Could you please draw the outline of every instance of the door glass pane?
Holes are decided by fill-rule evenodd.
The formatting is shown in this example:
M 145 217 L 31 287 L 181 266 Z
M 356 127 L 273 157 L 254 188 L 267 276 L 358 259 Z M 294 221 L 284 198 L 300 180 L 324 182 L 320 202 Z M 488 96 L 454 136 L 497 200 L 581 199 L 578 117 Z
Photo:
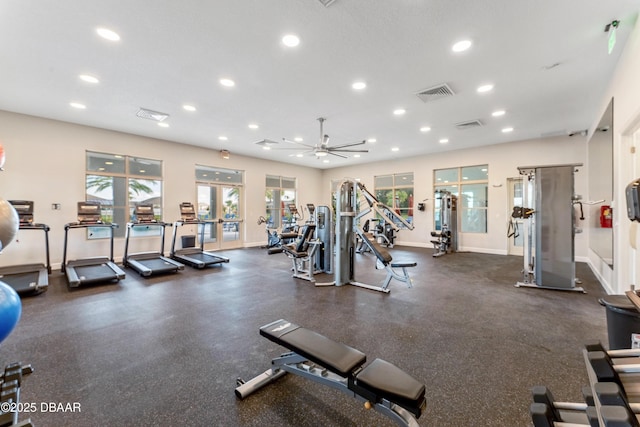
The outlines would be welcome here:
M 461 227 L 463 232 L 474 232 L 485 233 L 487 230 L 487 198 L 488 188 L 487 184 L 470 184 L 461 186 L 461 201 L 458 205 L 461 212 Z
M 237 240 L 239 239 L 240 231 L 240 221 L 231 221 L 234 219 L 239 219 L 239 199 L 240 187 L 222 187 L 223 208 L 224 212 L 223 233 L 223 239 L 225 242 Z
M 215 186 L 203 185 L 198 185 L 198 198 L 197 202 L 198 208 L 198 218 L 202 220 L 214 220 L 217 218 L 216 213 L 217 202 L 216 197 L 216 192 L 217 188 Z M 198 226 L 198 238 L 203 231 L 202 229 L 204 226 L 204 243 L 217 242 L 217 228 L 210 223 Z

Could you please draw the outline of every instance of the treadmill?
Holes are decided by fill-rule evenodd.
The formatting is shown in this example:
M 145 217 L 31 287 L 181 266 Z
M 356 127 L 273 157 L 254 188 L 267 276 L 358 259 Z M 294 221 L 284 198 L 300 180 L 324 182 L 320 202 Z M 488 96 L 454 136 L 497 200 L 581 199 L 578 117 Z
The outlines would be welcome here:
M 114 250 L 114 229 L 119 226 L 114 223 L 106 223 L 101 220 L 101 207 L 99 202 L 78 202 L 78 222 L 69 223 L 65 225 L 65 229 L 63 258 L 61 268 L 61 272 L 66 274 L 69 288 L 74 288 L 86 284 L 90 284 L 106 282 L 117 282 L 125 277 L 124 271 L 117 266 L 114 262 L 113 254 Z M 94 257 L 75 260 L 67 261 L 68 231 L 71 229 L 86 229 L 88 228 L 108 228 L 110 233 L 110 257 Z
M 175 273 L 184 269 L 184 265 L 169 258 L 164 257 L 165 227 L 172 225 L 155 219 L 152 204 L 137 204 L 134 210 L 134 214 L 137 220 L 127 223 L 123 264 L 124 266 L 134 269 L 142 276 L 147 277 L 154 274 Z M 153 228 L 159 228 L 161 236 L 160 252 L 144 252 L 128 254 L 129 240 L 131 233 L 136 227 L 148 229 Z
M 49 242 L 48 234 L 50 227 L 44 224 L 34 223 L 33 221 L 34 201 L 13 200 L 9 201 L 17 212 L 19 217 L 19 230 L 40 230 L 44 231 L 45 239 L 46 264 L 27 264 L 12 266 L 0 267 L 0 279 L 12 287 L 20 296 L 27 295 L 36 295 L 48 290 L 48 276 L 51 272 Z
M 173 223 L 173 232 L 170 256 L 173 259 L 191 266 L 195 268 L 201 269 L 206 266 L 229 262 L 229 259 L 204 250 L 204 232 L 206 223 L 213 223 L 213 221 L 206 221 L 198 219 L 192 202 L 182 202 L 180 206 L 181 219 Z M 186 225 L 198 225 L 200 228 L 200 247 L 184 248 L 177 250 L 175 249 L 178 226 Z

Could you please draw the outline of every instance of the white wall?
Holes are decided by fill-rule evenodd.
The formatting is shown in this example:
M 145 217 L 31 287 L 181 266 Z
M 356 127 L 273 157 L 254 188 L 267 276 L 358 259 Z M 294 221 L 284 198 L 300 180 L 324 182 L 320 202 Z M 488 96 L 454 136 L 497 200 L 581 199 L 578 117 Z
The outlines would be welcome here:
M 270 174 L 298 177 L 299 203 L 316 202 L 320 197 L 321 174 L 319 170 L 234 155 L 228 160 L 221 159 L 218 151 L 165 141 L 18 114 L 0 111 L 0 142 L 4 147 L 6 155 L 5 171 L 0 174 L 0 197 L 9 200 L 14 199 L 33 200 L 35 204 L 34 221 L 50 225 L 51 257 L 54 268 L 59 268 L 62 256 L 65 223 L 77 221 L 77 202 L 85 199 L 85 150 L 144 157 L 163 161 L 163 198 L 164 220 L 171 222 L 179 218 L 179 204 L 183 201 L 196 201 L 195 164 L 245 170 L 244 201 L 244 246 L 266 244 L 265 225 L 257 226 L 257 218 L 265 213 L 265 175 Z M 21 231 L 18 236 L 18 241 L 6 248 L 0 256 L 0 266 L 44 261 L 44 238 L 36 231 Z M 69 258 L 108 255 L 108 241 L 88 241 L 81 230 L 70 230 Z M 157 250 L 157 240 L 149 239 L 147 249 L 144 242 L 136 241 L 136 250 Z M 116 239 L 115 260 L 121 259 L 124 248 L 124 239 Z M 51 203 L 61 203 L 62 210 L 51 210 Z M 166 244 L 167 250 L 170 242 L 168 237 Z M 196 230 L 182 230 L 192 233 Z
M 595 253 L 589 250 L 589 261 L 592 268 L 608 291 L 619 295 L 630 288 L 631 284 L 640 285 L 640 269 L 636 268 L 640 261 L 640 252 L 633 248 L 634 244 L 640 247 L 640 237 L 635 232 L 636 226 L 632 226 L 626 215 L 626 204 L 624 192 L 626 185 L 640 175 L 640 160 L 637 153 L 638 141 L 634 144 L 632 134 L 640 129 L 640 67 L 640 20 L 637 20 L 634 29 L 625 47 L 609 86 L 601 102 L 602 107 L 594 118 L 590 133 L 595 129 L 611 98 L 614 97 L 614 195 L 613 218 L 614 240 L 614 270 L 610 269 Z M 632 153 L 632 147 L 637 151 Z
M 551 138 L 513 142 L 457 151 L 453 151 L 405 159 L 397 159 L 354 167 L 330 169 L 324 172 L 323 176 L 326 204 L 329 200 L 330 181 L 347 177 L 360 179 L 372 192 L 374 175 L 410 172 L 414 173 L 415 204 L 427 198 L 426 210 L 422 212 L 414 208 L 414 221 L 415 227 L 414 231 L 401 230 L 398 235 L 398 244 L 415 246 L 432 247 L 430 233 L 433 229 L 433 169 L 489 164 L 488 233 L 459 233 L 459 250 L 500 254 L 506 254 L 508 245 L 507 231 L 508 217 L 508 209 L 507 178 L 520 176 L 516 167 L 559 164 L 585 163 L 586 157 L 586 139 L 581 136 Z M 586 194 L 587 176 L 585 169 L 581 167 L 575 177 L 575 190 L 577 194 Z M 585 260 L 587 252 L 585 235 L 579 233 L 576 237 L 576 258 Z

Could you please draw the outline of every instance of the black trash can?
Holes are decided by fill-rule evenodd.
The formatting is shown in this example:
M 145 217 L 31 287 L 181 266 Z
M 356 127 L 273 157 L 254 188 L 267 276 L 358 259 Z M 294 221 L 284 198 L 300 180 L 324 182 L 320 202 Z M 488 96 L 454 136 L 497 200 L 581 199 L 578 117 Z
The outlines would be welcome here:
M 609 349 L 626 349 L 631 348 L 631 335 L 634 333 L 640 333 L 640 313 L 626 295 L 610 295 L 599 300 L 600 304 L 606 307 L 607 328 L 609 341 Z
M 194 235 L 182 235 L 181 238 L 182 248 L 188 248 L 195 247 L 196 245 L 196 236 Z

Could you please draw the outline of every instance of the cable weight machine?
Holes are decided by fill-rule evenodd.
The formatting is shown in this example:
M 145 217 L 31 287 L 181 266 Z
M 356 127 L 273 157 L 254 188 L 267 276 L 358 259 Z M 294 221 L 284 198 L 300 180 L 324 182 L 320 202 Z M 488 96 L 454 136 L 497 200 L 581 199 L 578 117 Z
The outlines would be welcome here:
M 574 238 L 577 231 L 574 204 L 581 198 L 574 193 L 574 174 L 582 164 L 518 167 L 519 172 L 523 177 L 523 206 L 514 208 L 513 216 L 524 220 L 524 257 L 523 280 L 516 283 L 515 287 L 527 287 L 558 290 L 585 292 L 582 287 L 576 287 L 577 280 L 575 276 L 575 251 Z

